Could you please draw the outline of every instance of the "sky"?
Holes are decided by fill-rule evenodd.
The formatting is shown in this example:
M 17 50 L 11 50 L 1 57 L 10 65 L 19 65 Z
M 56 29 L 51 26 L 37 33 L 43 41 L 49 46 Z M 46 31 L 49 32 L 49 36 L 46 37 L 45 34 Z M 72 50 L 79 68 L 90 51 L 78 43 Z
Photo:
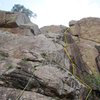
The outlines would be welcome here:
M 69 21 L 72 20 L 78 20 L 85 17 L 100 17 L 100 0 L 0 0 L 0 10 L 5 10 L 10 11 L 11 9 L 14 5 L 15 4 L 19 4 L 23 5 L 27 8 L 31 10 L 38 15 L 37 16 L 36 18 L 31 18 L 31 21 L 36 24 L 40 27 L 46 26 L 49 25 L 63 25 L 68 26 Z

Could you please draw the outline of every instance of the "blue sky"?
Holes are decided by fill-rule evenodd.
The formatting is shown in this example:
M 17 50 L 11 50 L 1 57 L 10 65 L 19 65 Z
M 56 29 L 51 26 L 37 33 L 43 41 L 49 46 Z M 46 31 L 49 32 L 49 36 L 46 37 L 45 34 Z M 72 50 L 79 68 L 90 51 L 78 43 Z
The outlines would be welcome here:
M 28 8 L 37 14 L 37 18 L 34 19 L 34 18 L 31 19 L 33 23 L 35 23 L 39 25 L 39 27 L 45 26 L 48 25 L 62 25 L 60 24 L 68 26 L 68 22 L 71 20 L 78 20 L 84 17 L 100 17 L 100 12 L 99 14 L 100 8 L 100 0 L 0 0 L 0 9 L 2 10 L 6 10 L 10 11 L 14 4 L 21 4 L 25 6 L 27 8 Z

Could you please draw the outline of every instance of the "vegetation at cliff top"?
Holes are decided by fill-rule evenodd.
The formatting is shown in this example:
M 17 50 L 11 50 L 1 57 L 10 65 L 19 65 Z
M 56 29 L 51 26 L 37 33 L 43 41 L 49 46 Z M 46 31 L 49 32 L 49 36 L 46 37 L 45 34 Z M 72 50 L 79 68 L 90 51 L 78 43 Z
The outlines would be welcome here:
M 26 14 L 29 18 L 34 17 L 38 16 L 36 14 L 36 13 L 33 12 L 29 9 L 28 9 L 22 5 L 18 4 L 16 4 L 12 7 L 11 11 L 14 12 L 21 12 Z

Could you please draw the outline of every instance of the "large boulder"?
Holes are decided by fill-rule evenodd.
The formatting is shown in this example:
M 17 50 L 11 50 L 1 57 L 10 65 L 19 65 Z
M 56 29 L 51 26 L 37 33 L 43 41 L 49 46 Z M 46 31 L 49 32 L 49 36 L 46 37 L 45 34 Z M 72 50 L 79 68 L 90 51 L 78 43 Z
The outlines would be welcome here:
M 0 11 L 0 27 L 17 27 L 23 24 L 29 23 L 30 21 L 30 20 L 25 14 L 21 13 L 16 13 L 10 12 Z
M 10 32 L 14 34 L 19 34 L 24 35 L 22 34 L 27 35 L 36 35 L 40 34 L 40 31 L 37 25 L 32 23 L 28 17 L 23 13 L 17 12 L 13 13 L 13 12 L 0 11 L 0 28 L 2 31 L 6 31 Z

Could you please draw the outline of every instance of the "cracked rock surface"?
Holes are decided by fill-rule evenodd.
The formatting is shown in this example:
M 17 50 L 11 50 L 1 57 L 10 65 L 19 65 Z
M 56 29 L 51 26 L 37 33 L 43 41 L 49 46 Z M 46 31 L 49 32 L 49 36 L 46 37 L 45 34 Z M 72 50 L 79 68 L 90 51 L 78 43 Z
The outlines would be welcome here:
M 37 25 L 33 24 L 24 14 L 18 13 L 4 12 L 0 12 L 0 20 L 3 20 L 0 23 L 0 100 L 85 100 L 85 99 L 88 94 L 90 90 L 84 83 L 88 84 L 92 89 L 93 90 L 89 96 L 88 100 L 98 100 L 100 96 L 100 86 L 99 81 L 100 77 L 95 77 L 100 74 L 100 49 L 99 29 L 98 25 L 100 24 L 97 20 L 99 19 L 91 18 L 84 19 L 77 21 L 69 23 L 71 24 L 70 29 L 66 34 L 67 47 L 66 48 L 71 58 L 77 67 L 76 68 L 73 74 L 73 65 L 66 53 L 65 54 L 64 47 L 65 43 L 64 38 L 64 31 L 69 28 L 68 27 L 61 25 L 56 25 L 46 26 L 39 29 Z M 4 15 L 6 19 L 2 19 Z M 80 34 L 75 34 L 79 32 L 80 30 Z M 86 24 L 88 28 L 84 28 L 86 27 Z M 78 26 L 77 24 L 79 24 L 79 28 Z M 94 29 L 92 32 L 92 28 Z M 99 41 L 99 42 L 95 42 L 95 41 Z

